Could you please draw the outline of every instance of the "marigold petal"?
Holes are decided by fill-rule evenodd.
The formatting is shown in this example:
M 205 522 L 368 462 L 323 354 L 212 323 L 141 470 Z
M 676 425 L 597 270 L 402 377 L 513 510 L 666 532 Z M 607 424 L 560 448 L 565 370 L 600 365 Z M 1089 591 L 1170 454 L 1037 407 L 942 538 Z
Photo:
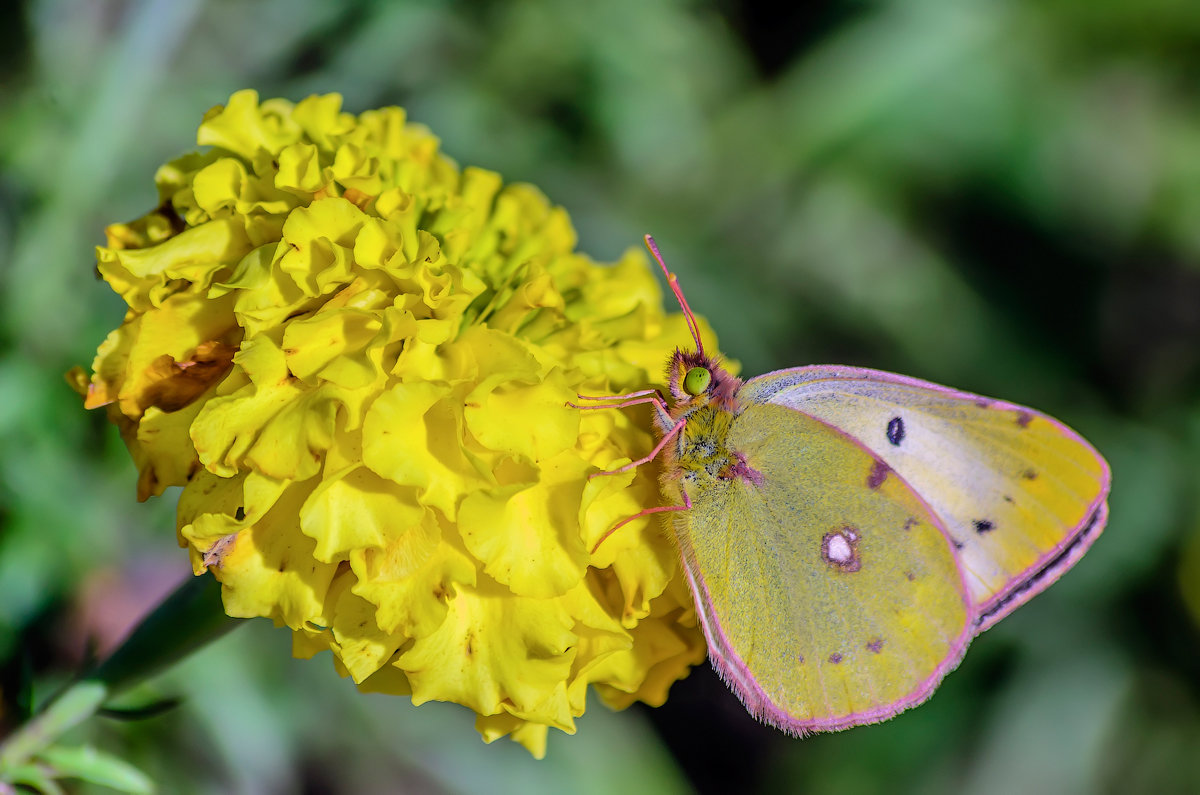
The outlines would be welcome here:
M 545 598 L 561 595 L 572 588 L 582 579 L 589 558 L 579 533 L 578 516 L 580 500 L 589 467 L 571 450 L 540 463 L 537 482 L 471 493 L 462 501 L 457 523 L 470 553 L 484 562 L 487 574 L 510 588 L 516 595 Z
M 336 148 L 338 138 L 352 131 L 356 125 L 356 120 L 353 115 L 341 112 L 342 98 L 339 94 L 311 95 L 296 104 L 290 115 L 291 120 L 299 126 L 304 136 L 323 150 L 332 150 Z
M 289 324 L 283 338 L 283 348 L 287 358 L 287 367 L 291 375 L 314 384 L 318 378 L 348 389 L 358 389 L 373 383 L 381 374 L 378 361 L 372 361 L 370 354 L 378 355 L 381 351 L 368 347 L 376 340 L 383 322 L 371 312 L 342 309 L 323 313 Z
M 596 690 L 609 706 L 616 709 L 624 709 L 635 701 L 641 701 L 651 706 L 660 706 L 665 702 L 669 688 L 673 683 L 686 676 L 694 666 L 704 661 L 707 651 L 702 641 L 693 634 L 684 634 L 673 619 L 652 619 L 643 620 L 632 630 L 633 640 L 628 653 L 612 655 L 602 662 L 593 673 L 596 678 Z
M 326 593 L 336 571 L 336 564 L 323 563 L 314 558 L 315 542 L 299 531 L 295 518 L 311 490 L 303 484 L 296 484 L 285 489 L 276 502 L 263 518 L 238 532 L 236 542 L 212 570 L 223 585 L 223 597 L 227 613 L 236 617 L 266 616 L 295 629 L 310 622 L 320 625 L 329 624 L 325 609 Z
M 483 578 L 474 589 L 460 589 L 449 603 L 449 615 L 435 633 L 417 640 L 395 663 L 406 672 L 413 689 L 413 702 L 417 705 L 429 700 L 450 700 L 466 705 L 484 716 L 501 712 L 507 702 L 518 710 L 533 710 L 570 670 L 574 637 L 569 614 L 557 600 L 513 598 L 506 588 Z
M 392 663 L 382 667 L 362 682 L 356 683 L 358 690 L 365 693 L 383 693 L 393 695 L 410 696 L 412 691 L 406 674 Z
M 99 274 L 136 310 L 145 311 L 177 293 L 183 284 L 194 285 L 194 290 L 201 290 L 230 271 L 230 262 L 235 262 L 250 250 L 251 245 L 241 224 L 231 219 L 211 221 L 185 230 L 152 248 L 144 249 L 97 249 Z
M 278 154 L 279 170 L 273 182 L 277 188 L 300 194 L 312 194 L 321 189 L 325 183 L 319 151 L 316 145 L 301 142 L 284 147 Z
M 547 726 L 525 720 L 506 712 L 493 715 L 480 715 L 476 717 L 475 726 L 485 743 L 490 743 L 507 736 L 527 749 L 534 758 L 539 760 L 545 758 L 548 730 Z
M 363 423 L 363 460 L 374 472 L 399 484 L 419 487 L 419 503 L 437 508 L 450 519 L 456 518 L 459 499 L 473 487 L 487 483 L 480 473 L 482 468 L 471 460 L 461 446 L 462 430 L 461 400 L 453 400 L 451 388 L 431 383 L 401 383 L 381 395 L 368 410 Z
M 177 531 L 180 542 L 191 542 L 203 551 L 219 538 L 244 526 L 244 484 L 247 477 L 245 473 L 229 478 L 221 477 L 202 469 L 194 473 L 180 494 L 177 510 Z M 213 522 L 214 517 L 222 517 L 227 520 L 216 527 Z M 198 522 L 209 521 L 209 527 L 197 526 Z M 236 517 L 240 511 L 243 517 Z
M 316 541 L 315 555 L 319 561 L 332 562 L 346 559 L 353 549 L 382 549 L 394 538 L 407 534 L 424 519 L 425 509 L 392 485 L 364 467 L 357 465 L 339 475 L 326 475 L 300 510 L 300 529 Z M 435 538 L 425 551 L 426 558 L 436 546 Z
M 385 665 L 405 640 L 402 635 L 382 631 L 375 622 L 375 606 L 354 594 L 348 585 L 349 578 L 341 577 L 342 583 L 337 594 L 331 592 L 330 599 L 333 603 L 330 613 L 334 618 L 331 629 L 337 649 L 337 657 L 355 683 L 361 683 Z
M 362 549 L 353 551 L 350 556 L 351 569 L 358 578 L 353 587 L 355 593 L 376 606 L 375 620 L 381 629 L 414 638 L 424 637 L 439 629 L 447 614 L 449 600 L 454 597 L 459 586 L 474 586 L 477 580 L 475 563 L 452 543 L 440 543 L 442 531 L 431 510 L 422 523 L 411 526 L 405 533 L 393 535 L 382 549 Z
M 464 415 L 469 431 L 484 447 L 537 461 L 553 457 L 575 444 L 579 434 L 580 412 L 567 404 L 576 396 L 561 372 L 555 371 L 545 375 L 541 383 L 523 384 L 511 374 L 487 378 L 474 390 L 467 395 Z
M 190 428 L 204 403 L 198 402 L 177 411 L 167 413 L 153 406 L 146 411 L 136 429 L 136 445 L 131 445 L 131 453 L 139 469 L 138 501 L 161 495 L 168 486 L 184 486 L 200 466 L 190 439 Z
M 116 391 L 124 415 L 135 419 L 149 405 L 173 406 L 177 401 L 162 401 L 163 380 L 176 376 L 176 368 L 169 366 L 164 374 L 161 363 L 165 361 L 171 364 L 194 361 L 197 348 L 204 343 L 214 341 L 237 344 L 240 335 L 230 311 L 231 302 L 227 300 L 206 300 L 194 295 L 180 294 L 165 300 L 156 312 L 140 315 L 127 321 L 120 336 L 109 342 L 112 346 L 100 354 L 103 358 L 113 357 L 111 361 L 97 361 L 95 368 L 102 379 L 106 380 L 110 391 Z M 227 361 L 220 361 L 219 371 L 211 374 L 214 381 L 227 370 Z M 224 352 L 216 352 L 214 360 L 226 358 Z
M 269 100 L 260 104 L 257 92 L 248 89 L 234 93 L 225 105 L 212 108 L 206 115 L 198 131 L 197 140 L 198 145 L 213 145 L 251 160 L 261 149 L 274 153 L 298 137 L 301 128 L 292 118 L 290 104 Z
M 309 390 L 287 374 L 284 353 L 264 336 L 244 345 L 235 360 L 252 380 L 232 394 L 210 399 L 193 424 L 192 439 L 201 462 L 214 473 L 231 476 L 243 465 L 280 480 L 306 480 L 318 472 L 323 452 L 332 445 L 333 429 L 339 407 L 345 403 L 345 395 L 328 385 Z
M 352 274 L 354 241 L 360 229 L 368 223 L 368 217 L 353 204 L 338 198 L 328 198 L 315 201 L 307 207 L 300 207 L 289 214 L 283 226 L 283 238 L 275 265 L 281 273 L 287 275 L 308 296 L 326 295 L 337 285 L 349 280 Z

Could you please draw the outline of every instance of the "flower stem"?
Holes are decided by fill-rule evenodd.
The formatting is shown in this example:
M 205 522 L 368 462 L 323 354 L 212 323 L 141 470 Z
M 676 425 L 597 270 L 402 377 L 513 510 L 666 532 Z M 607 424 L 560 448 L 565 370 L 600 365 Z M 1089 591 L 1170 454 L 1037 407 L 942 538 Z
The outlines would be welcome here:
M 84 675 L 82 679 L 102 682 L 113 695 L 145 680 L 243 623 L 228 617 L 223 610 L 220 584 L 210 574 L 187 579 L 140 623 L 118 648 L 105 660 Z

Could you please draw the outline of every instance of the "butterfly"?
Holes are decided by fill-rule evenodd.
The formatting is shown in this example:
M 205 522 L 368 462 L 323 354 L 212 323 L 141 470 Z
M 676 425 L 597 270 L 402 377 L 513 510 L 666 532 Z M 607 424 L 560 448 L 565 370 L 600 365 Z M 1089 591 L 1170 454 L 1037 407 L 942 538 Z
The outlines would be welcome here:
M 1065 424 L 1032 409 L 884 371 L 825 364 L 781 370 L 741 381 L 705 352 L 694 315 L 649 234 L 645 242 L 663 270 L 688 323 L 696 350 L 676 350 L 668 365 L 669 401 L 655 389 L 612 397 L 597 409 L 651 403 L 660 439 L 651 454 L 615 471 L 624 471 L 660 457 L 665 505 L 650 508 L 612 527 L 596 546 L 627 522 L 650 513 L 667 513 L 714 668 L 755 717 L 792 734 L 838 730 L 884 720 L 927 699 L 946 674 L 957 666 L 972 639 L 1054 582 L 1084 554 L 1106 525 L 1110 470 L 1102 455 Z

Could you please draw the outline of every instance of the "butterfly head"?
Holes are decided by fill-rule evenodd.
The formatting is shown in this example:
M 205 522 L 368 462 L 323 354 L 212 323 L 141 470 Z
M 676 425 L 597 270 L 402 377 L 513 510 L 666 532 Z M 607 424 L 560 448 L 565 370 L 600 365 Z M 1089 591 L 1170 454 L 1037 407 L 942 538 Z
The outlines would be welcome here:
M 674 405 L 683 408 L 713 403 L 722 408 L 734 411 L 736 404 L 734 396 L 742 381 L 733 376 L 721 366 L 719 360 L 709 356 L 705 352 L 698 325 L 674 274 L 668 270 L 652 237 L 646 234 L 645 243 L 666 276 L 668 283 L 679 303 L 696 347 L 695 351 L 676 350 L 668 362 L 667 377 Z
M 672 354 L 667 366 L 667 378 L 673 404 L 678 407 L 688 407 L 709 404 L 733 411 L 736 404 L 734 397 L 742 381 L 731 374 L 715 359 L 699 351 L 687 351 L 678 349 Z

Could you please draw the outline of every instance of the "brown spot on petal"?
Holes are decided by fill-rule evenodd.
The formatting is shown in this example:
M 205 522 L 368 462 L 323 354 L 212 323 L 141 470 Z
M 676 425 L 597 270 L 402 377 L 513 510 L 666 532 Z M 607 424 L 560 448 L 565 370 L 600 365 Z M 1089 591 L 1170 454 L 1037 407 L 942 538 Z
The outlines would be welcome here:
M 1038 478 L 1038 474 L 1035 470 L 1031 469 L 1025 469 L 1021 474 L 1021 478 L 1028 480 L 1034 480 Z
M 236 347 L 216 341 L 209 341 L 197 346 L 188 360 L 176 362 L 168 353 L 154 359 L 146 369 L 144 376 L 148 383 L 137 399 L 139 408 L 143 410 L 152 406 L 171 412 L 184 408 L 197 398 L 213 384 L 223 379 L 230 368 Z
M 838 664 L 843 661 L 843 656 L 839 653 L 833 653 L 828 658 L 829 662 L 834 664 Z
M 1034 418 L 1031 412 L 1021 409 L 1023 410 L 1017 410 L 1016 415 L 1016 422 L 1022 429 L 1027 428 Z
M 866 643 L 866 648 L 870 651 L 876 654 L 880 652 L 883 646 L 883 640 L 878 638 Z
M 205 567 L 210 568 L 221 568 L 225 556 L 236 544 L 238 533 L 236 532 L 221 537 L 208 548 L 202 555 L 202 562 Z

